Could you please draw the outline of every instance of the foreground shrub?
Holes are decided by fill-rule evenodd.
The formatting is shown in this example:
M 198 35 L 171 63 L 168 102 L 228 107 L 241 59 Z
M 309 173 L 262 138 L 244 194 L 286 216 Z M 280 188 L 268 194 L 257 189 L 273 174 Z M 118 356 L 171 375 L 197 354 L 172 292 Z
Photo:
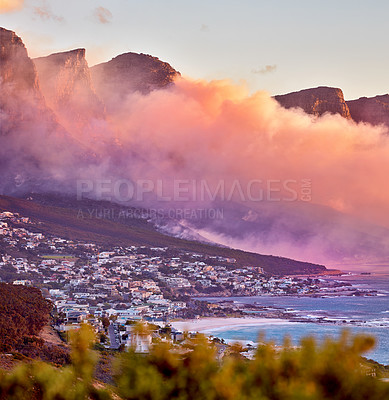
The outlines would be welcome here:
M 363 362 L 361 355 L 374 345 L 374 339 L 364 336 L 350 336 L 345 331 L 339 340 L 328 339 L 319 345 L 313 338 L 304 339 L 299 348 L 293 348 L 286 339 L 281 350 L 269 342 L 259 346 L 251 361 L 242 356 L 242 348 L 238 345 L 228 347 L 218 344 L 211 344 L 203 337 L 188 339 L 179 347 L 166 343 L 160 343 L 154 346 L 149 354 L 136 354 L 133 350 L 120 354 L 116 360 L 115 385 L 111 387 L 100 385 L 94 379 L 94 371 L 98 354 L 91 349 L 94 339 L 93 331 L 86 325 L 72 335 L 72 364 L 59 369 L 42 362 L 23 363 L 9 373 L 0 372 L 0 399 L 20 399 L 67 400 L 77 399 L 206 400 L 380 400 L 389 399 L 389 384 L 382 381 L 377 377 L 375 368 Z
M 270 343 L 259 346 L 252 361 L 243 358 L 237 346 L 228 349 L 229 354 L 219 362 L 216 355 L 218 349 L 215 345 L 211 345 L 203 338 L 187 341 L 187 347 L 175 352 L 168 344 L 161 344 L 153 348 L 150 354 L 146 356 L 137 354 L 131 351 L 121 356 L 117 368 L 116 379 L 119 396 L 126 399 L 163 400 L 167 399 L 236 400 L 260 399 L 287 400 L 291 399 L 318 400 L 374 400 L 389 399 L 389 385 L 377 379 L 375 369 L 362 363 L 361 354 L 374 347 L 374 341 L 371 337 L 361 336 L 350 337 L 345 331 L 339 340 L 328 339 L 323 343 L 317 344 L 313 338 L 304 339 L 299 348 L 293 348 L 287 339 L 281 350 Z
M 43 362 L 36 362 L 24 363 L 18 366 L 10 373 L 0 372 L 0 399 L 21 399 L 26 400 L 33 399 L 52 400 L 50 399 L 62 400 L 85 399 L 89 398 L 98 399 L 109 399 L 110 397 L 105 390 L 98 389 L 93 383 L 93 375 L 97 356 L 90 348 L 93 342 L 94 334 L 91 328 L 87 325 L 83 325 L 79 331 L 72 333 L 71 337 L 72 351 L 71 355 L 72 361 L 71 365 L 59 369 Z

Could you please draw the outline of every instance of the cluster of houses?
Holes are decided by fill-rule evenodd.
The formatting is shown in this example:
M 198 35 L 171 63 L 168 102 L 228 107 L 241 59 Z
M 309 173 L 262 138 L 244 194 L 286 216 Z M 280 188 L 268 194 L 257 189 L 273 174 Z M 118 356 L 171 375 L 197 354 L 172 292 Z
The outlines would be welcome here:
M 104 331 L 108 334 L 107 327 L 102 325 L 103 318 L 107 318 L 115 324 L 114 329 L 121 332 L 118 342 L 123 343 L 122 338 L 130 328 L 127 321 L 148 320 L 154 322 L 166 321 L 172 318 L 188 316 L 188 311 L 193 306 L 192 297 L 211 296 L 249 295 L 274 294 L 272 295 L 314 293 L 323 289 L 320 280 L 299 279 L 295 277 L 273 277 L 268 275 L 259 267 L 237 267 L 235 259 L 179 251 L 163 247 L 132 246 L 124 247 L 104 248 L 93 243 L 71 240 L 39 233 L 39 224 L 15 213 L 4 212 L 0 214 L 0 279 L 16 284 L 33 285 L 40 288 L 45 296 L 53 302 L 59 315 L 57 329 L 61 331 L 67 331 L 87 320 L 98 332 Z M 31 257 L 14 257 L 15 251 L 31 254 Z M 209 312 L 214 308 L 210 305 Z

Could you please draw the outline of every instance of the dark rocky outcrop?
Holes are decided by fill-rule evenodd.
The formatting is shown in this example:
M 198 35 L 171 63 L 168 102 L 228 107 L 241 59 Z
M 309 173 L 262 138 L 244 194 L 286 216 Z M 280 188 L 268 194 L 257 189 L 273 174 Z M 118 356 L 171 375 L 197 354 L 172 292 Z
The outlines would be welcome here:
M 357 122 L 366 122 L 374 125 L 385 124 L 389 127 L 389 95 L 387 94 L 369 98 L 363 97 L 356 100 L 346 101 L 349 108 L 352 119 Z
M 144 94 L 148 93 L 153 90 L 164 88 L 173 83 L 180 74 L 167 63 L 160 60 L 156 57 L 144 54 L 130 53 L 120 55 L 105 63 L 99 64 L 91 68 L 92 79 L 98 94 L 106 104 L 115 104 L 116 101 L 122 101 L 129 93 L 138 91 Z
M 320 116 L 326 113 L 339 114 L 345 118 L 351 119 L 349 109 L 344 99 L 342 90 L 338 88 L 324 87 L 318 87 L 316 88 L 307 89 L 283 95 L 278 95 L 274 97 L 284 108 L 300 108 L 305 112 L 313 115 Z
M 365 122 L 374 125 L 386 124 L 389 128 L 389 95 L 387 94 L 370 98 L 364 97 L 355 100 L 345 101 L 342 90 L 338 88 L 324 87 L 317 87 L 303 90 L 282 95 L 277 95 L 273 97 L 285 108 L 300 108 L 305 112 L 313 115 L 320 116 L 326 113 L 334 114 L 338 114 L 347 119 L 351 119 L 358 123 Z

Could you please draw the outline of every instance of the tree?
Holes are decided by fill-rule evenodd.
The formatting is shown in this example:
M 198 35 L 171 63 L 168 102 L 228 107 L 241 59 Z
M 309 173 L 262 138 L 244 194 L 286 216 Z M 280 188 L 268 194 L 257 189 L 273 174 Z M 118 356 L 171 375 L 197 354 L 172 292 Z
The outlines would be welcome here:
M 106 330 L 108 328 L 110 324 L 110 320 L 106 317 L 102 317 L 101 321 L 102 321 L 103 326 Z
M 99 337 L 100 339 L 100 343 L 104 344 L 105 343 L 106 343 L 108 338 L 107 337 L 104 333 L 101 333 Z

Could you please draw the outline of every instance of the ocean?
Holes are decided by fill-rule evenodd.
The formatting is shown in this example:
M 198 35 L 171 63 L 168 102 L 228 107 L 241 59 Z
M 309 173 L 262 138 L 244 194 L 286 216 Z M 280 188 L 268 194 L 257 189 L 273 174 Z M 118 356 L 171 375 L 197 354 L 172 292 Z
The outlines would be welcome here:
M 293 344 L 298 344 L 301 338 L 308 336 L 315 336 L 319 341 L 327 336 L 338 337 L 343 329 L 348 329 L 351 333 L 358 334 L 362 333 L 374 336 L 376 340 L 375 349 L 363 355 L 385 365 L 389 365 L 389 274 L 374 274 L 370 275 L 356 275 L 328 278 L 352 283 L 356 288 L 378 290 L 379 296 L 365 297 L 353 296 L 316 298 L 306 297 L 284 296 L 234 297 L 224 298 L 207 298 L 203 300 L 213 301 L 231 300 L 237 303 L 252 304 L 286 310 L 304 319 L 306 322 L 277 321 L 273 325 L 270 318 L 266 324 L 258 324 L 258 326 L 227 326 L 202 330 L 204 333 L 211 334 L 227 341 L 233 341 L 256 342 L 260 333 L 264 333 L 267 340 L 272 340 L 278 345 L 282 344 L 283 339 L 287 334 L 292 340 Z M 315 322 L 318 318 L 325 322 Z

